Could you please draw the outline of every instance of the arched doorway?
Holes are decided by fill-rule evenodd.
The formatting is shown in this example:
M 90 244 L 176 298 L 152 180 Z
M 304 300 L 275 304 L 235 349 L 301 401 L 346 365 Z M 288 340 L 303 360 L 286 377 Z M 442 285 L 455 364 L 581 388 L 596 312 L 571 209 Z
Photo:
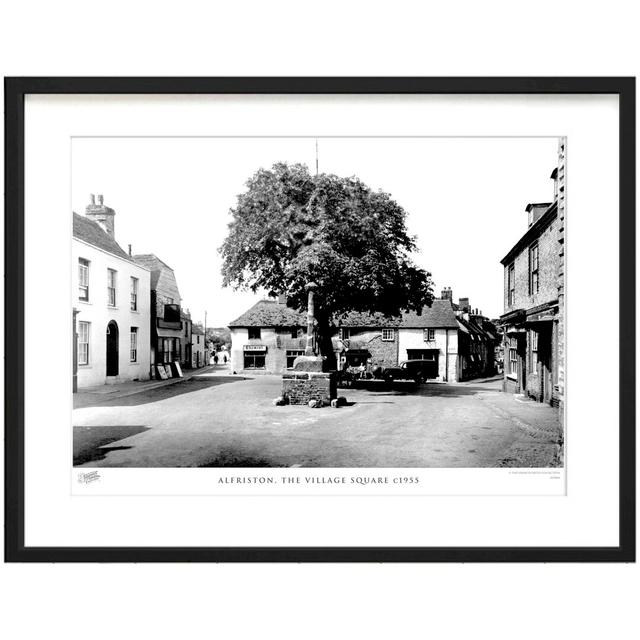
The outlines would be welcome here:
M 119 356 L 118 352 L 119 336 L 118 324 L 114 321 L 110 321 L 106 330 L 106 376 L 117 376 L 119 372 Z

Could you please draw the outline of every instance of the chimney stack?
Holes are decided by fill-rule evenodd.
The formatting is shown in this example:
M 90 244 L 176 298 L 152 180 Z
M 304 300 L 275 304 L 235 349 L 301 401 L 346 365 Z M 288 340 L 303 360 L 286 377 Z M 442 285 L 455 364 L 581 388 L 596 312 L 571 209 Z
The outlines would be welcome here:
M 279 294 L 277 298 L 277 303 L 282 305 L 286 305 L 287 303 L 287 298 L 286 294 Z
M 452 291 L 451 287 L 444 287 L 441 293 L 441 299 L 446 299 L 450 301 L 452 301 Z
M 86 217 L 99 224 L 106 233 L 112 237 L 115 237 L 114 222 L 115 211 L 112 209 L 104 205 L 103 195 L 101 194 L 97 196 L 97 204 L 96 204 L 94 194 L 90 194 L 90 203 L 86 208 L 85 213 Z
M 128 244 L 128 253 L 131 258 L 132 256 L 132 245 L 130 244 Z
M 459 298 L 459 302 L 458 304 L 462 312 L 470 312 L 470 304 L 469 299 L 470 298 L 467 297 L 463 298 Z

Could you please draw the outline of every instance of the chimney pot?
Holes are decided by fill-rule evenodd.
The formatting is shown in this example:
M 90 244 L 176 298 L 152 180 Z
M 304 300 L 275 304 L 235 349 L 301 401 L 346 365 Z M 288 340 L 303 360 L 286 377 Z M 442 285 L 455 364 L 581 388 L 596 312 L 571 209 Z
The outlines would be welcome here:
M 91 205 L 95 205 L 95 194 L 90 194 L 90 203 Z
M 101 194 L 100 193 L 97 197 L 98 205 L 102 206 L 103 204 L 103 195 Z
M 131 258 L 132 255 L 132 245 L 130 244 L 128 244 L 128 253 Z

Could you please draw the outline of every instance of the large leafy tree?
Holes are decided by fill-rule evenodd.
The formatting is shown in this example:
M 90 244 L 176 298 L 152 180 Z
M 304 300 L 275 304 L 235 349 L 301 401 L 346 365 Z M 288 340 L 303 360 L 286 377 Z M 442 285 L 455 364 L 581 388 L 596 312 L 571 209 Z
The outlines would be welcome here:
M 239 196 L 236 207 L 231 210 L 233 220 L 229 225 L 229 234 L 219 250 L 223 258 L 223 285 L 257 291 L 262 288 L 272 295 L 286 294 L 288 306 L 304 312 L 307 304 L 307 283 L 316 283 L 315 312 L 320 353 L 331 358 L 330 325 L 338 317 L 352 311 L 379 313 L 392 317 L 404 310 L 421 311 L 424 305 L 430 305 L 433 298 L 430 274 L 413 263 L 409 254 L 416 249 L 415 238 L 408 234 L 405 223 L 406 213 L 387 193 L 372 190 L 356 177 L 344 178 L 328 174 L 311 175 L 305 165 L 278 163 L 270 169 L 260 169 L 247 183 L 247 190 Z

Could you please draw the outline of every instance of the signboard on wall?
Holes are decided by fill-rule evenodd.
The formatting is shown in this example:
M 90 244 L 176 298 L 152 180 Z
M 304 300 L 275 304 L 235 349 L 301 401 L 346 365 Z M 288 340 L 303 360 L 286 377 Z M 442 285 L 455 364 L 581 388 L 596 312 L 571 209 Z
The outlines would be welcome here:
M 254 352 L 264 352 L 268 351 L 266 345 L 244 345 L 243 349 L 246 353 L 247 351 Z

